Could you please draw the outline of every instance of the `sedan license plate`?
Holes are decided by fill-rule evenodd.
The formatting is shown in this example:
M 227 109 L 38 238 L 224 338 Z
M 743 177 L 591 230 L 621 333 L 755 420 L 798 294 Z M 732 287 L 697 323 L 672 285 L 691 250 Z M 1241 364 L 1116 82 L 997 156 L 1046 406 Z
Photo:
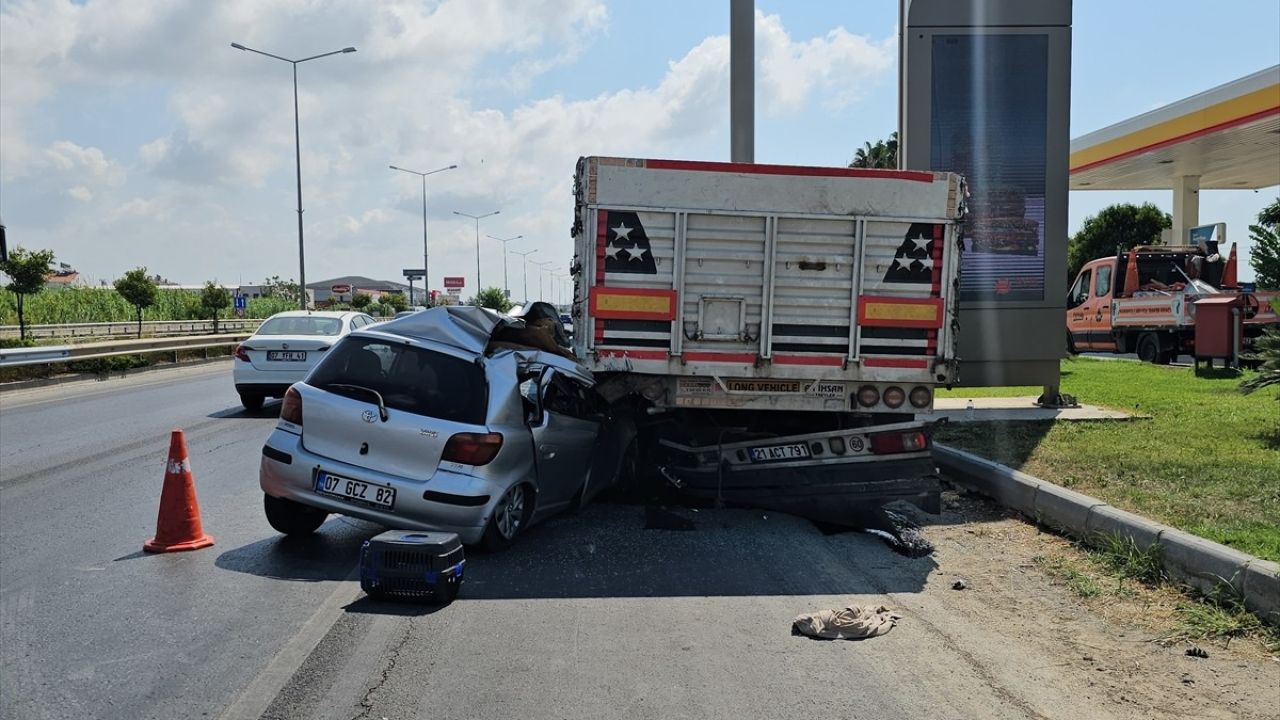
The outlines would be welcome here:
M 307 351 L 267 351 L 267 361 L 281 361 L 304 362 L 307 360 Z
M 351 502 L 377 508 L 390 510 L 394 507 L 396 489 L 337 476 L 324 472 L 318 472 L 314 489 L 319 493 L 336 497 Z
M 809 447 L 803 443 L 792 444 L 749 448 L 749 456 L 752 462 L 772 462 L 807 458 L 811 457 Z

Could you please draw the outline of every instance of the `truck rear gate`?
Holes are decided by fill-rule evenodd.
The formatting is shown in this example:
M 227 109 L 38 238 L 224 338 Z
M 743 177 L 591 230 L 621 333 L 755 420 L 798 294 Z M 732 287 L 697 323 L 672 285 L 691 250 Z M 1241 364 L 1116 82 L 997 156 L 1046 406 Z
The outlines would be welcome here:
M 594 372 L 649 376 L 649 399 L 659 406 L 891 412 L 917 412 L 931 408 L 932 385 L 954 381 L 955 285 L 960 254 L 955 223 L 962 214 L 963 183 L 955 174 L 599 158 L 580 160 L 577 185 L 575 345 Z M 868 383 L 875 391 L 873 405 L 858 405 L 858 390 Z M 894 407 L 882 401 L 890 385 L 899 387 L 903 397 Z M 914 398 L 929 398 L 923 407 L 904 401 L 919 386 Z

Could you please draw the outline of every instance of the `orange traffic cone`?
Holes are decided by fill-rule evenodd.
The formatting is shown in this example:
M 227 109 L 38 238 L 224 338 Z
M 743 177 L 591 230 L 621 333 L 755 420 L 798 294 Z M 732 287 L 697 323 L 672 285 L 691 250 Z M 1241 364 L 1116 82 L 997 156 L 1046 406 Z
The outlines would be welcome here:
M 148 552 L 174 552 L 200 549 L 214 544 L 214 539 L 203 531 L 184 435 L 182 429 L 174 429 L 171 434 L 171 441 L 160 503 L 155 536 L 144 543 L 144 550 Z

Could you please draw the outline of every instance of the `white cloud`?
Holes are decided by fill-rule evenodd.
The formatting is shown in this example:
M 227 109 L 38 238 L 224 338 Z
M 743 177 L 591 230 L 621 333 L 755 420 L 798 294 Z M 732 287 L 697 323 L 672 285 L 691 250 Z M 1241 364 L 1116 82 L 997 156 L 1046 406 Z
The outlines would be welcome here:
M 67 194 L 73 198 L 82 202 L 87 202 L 93 198 L 93 192 L 84 186 L 77 186 L 67 190 Z
M 797 111 L 810 101 L 810 96 L 816 93 L 821 96 L 822 103 L 831 108 L 845 107 L 859 98 L 872 85 L 887 77 L 896 67 L 896 35 L 878 42 L 849 32 L 840 26 L 832 30 L 825 36 L 804 41 L 794 41 L 787 32 L 779 15 L 765 15 L 757 11 L 756 30 L 760 85 L 766 112 L 777 114 Z

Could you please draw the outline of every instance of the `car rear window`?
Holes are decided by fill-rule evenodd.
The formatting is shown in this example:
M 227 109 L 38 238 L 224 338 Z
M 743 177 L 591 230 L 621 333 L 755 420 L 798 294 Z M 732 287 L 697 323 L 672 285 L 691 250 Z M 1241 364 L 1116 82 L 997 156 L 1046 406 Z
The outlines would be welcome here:
M 292 335 L 315 336 L 330 336 L 339 334 L 343 323 L 340 318 L 320 317 L 292 316 L 290 317 L 278 317 L 272 318 L 263 323 L 255 333 L 259 335 Z
M 480 425 L 484 424 L 487 405 L 487 388 L 483 369 L 477 364 L 434 351 L 379 339 L 350 336 L 338 344 L 307 381 L 312 386 L 356 399 L 371 400 L 370 394 L 335 385 L 352 385 L 378 391 L 387 407 L 443 420 Z

